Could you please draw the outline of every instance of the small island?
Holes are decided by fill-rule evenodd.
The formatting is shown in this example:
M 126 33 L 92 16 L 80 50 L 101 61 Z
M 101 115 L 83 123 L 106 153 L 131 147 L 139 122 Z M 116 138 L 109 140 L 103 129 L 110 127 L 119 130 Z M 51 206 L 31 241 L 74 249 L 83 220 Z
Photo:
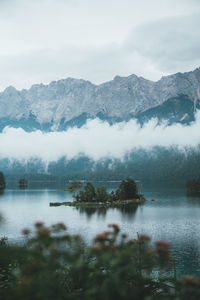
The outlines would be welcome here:
M 105 206 L 107 207 L 131 204 L 135 203 L 136 204 L 143 204 L 146 200 L 143 195 L 138 193 L 137 186 L 135 182 L 132 178 L 128 178 L 127 180 L 123 180 L 120 184 L 118 189 L 114 192 L 108 193 L 105 186 L 99 186 L 95 188 L 89 181 L 86 185 L 83 190 L 80 190 L 76 195 L 75 191 L 81 188 L 80 183 L 76 182 L 71 182 L 69 187 L 67 190 L 71 192 L 74 192 L 73 197 L 76 200 L 72 202 L 52 202 L 48 205 L 53 206 L 61 206 L 61 205 L 78 207 L 76 206 Z
M 187 182 L 187 196 L 198 197 L 200 197 L 200 178 L 198 179 L 193 179 Z
M 1 172 L 0 173 L 0 194 L 3 194 L 6 187 L 6 183 L 4 174 Z
M 28 180 L 24 179 L 26 178 L 21 178 L 19 181 L 19 189 L 24 189 L 28 188 Z

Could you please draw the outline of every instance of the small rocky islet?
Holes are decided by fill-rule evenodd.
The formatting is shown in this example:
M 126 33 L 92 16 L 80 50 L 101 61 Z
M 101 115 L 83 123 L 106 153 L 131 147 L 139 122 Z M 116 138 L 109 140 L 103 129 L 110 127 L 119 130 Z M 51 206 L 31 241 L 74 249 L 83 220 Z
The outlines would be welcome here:
M 69 184 L 67 191 L 73 192 L 73 197 L 75 200 L 71 202 L 52 202 L 48 205 L 53 206 L 62 206 L 60 205 L 77 207 L 82 206 L 93 206 L 113 207 L 122 205 L 139 204 L 143 204 L 146 200 L 143 195 L 138 193 L 137 186 L 135 182 L 131 177 L 126 180 L 122 180 L 117 190 L 110 193 L 107 192 L 106 187 L 102 186 L 95 187 L 88 181 L 82 190 L 82 183 L 78 181 L 74 181 Z M 74 193 L 78 190 L 78 193 Z

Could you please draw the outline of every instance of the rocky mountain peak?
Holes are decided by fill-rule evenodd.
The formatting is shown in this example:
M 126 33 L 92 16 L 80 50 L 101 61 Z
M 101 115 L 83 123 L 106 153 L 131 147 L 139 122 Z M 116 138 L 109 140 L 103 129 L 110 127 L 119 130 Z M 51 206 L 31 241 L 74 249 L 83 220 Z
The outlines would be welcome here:
M 151 81 L 133 74 L 127 77 L 115 76 L 113 80 L 97 85 L 82 79 L 69 78 L 53 81 L 49 85 L 39 84 L 34 85 L 28 90 L 17 91 L 14 87 L 8 87 L 0 95 L 0 123 L 4 120 L 4 124 L 10 125 L 19 121 L 19 127 L 21 118 L 27 122 L 34 119 L 34 126 L 52 128 L 59 128 L 75 120 L 82 118 L 93 118 L 100 115 L 104 118 L 113 122 L 120 120 L 127 120 L 154 107 L 161 105 L 168 100 L 174 98 L 184 95 L 193 103 L 195 108 L 197 102 L 200 97 L 200 67 L 191 72 L 179 73 L 163 77 L 157 82 Z

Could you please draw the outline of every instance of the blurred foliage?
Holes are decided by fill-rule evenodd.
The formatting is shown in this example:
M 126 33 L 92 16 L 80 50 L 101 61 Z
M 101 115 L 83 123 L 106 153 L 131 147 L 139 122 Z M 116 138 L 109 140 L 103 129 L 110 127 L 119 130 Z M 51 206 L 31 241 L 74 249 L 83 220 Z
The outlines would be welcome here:
M 170 254 L 169 247 L 169 243 L 165 241 L 157 241 L 153 247 L 149 236 L 145 235 L 138 235 L 136 239 L 128 239 L 127 234 L 121 234 L 119 227 L 115 224 L 109 225 L 109 230 L 97 235 L 90 246 L 86 245 L 83 240 L 79 235 L 72 235 L 67 232 L 64 224 L 59 223 L 47 228 L 42 222 L 35 223 L 35 232 L 33 233 L 28 229 L 24 229 L 25 241 L 23 245 L 9 244 L 5 238 L 1 239 L 0 244 L 0 299 L 19 300 L 39 300 L 64 299 L 99 300 L 134 299 L 138 300 L 165 299 L 200 299 L 200 280 L 190 276 L 188 276 L 181 280 L 177 280 L 174 265 L 174 261 Z

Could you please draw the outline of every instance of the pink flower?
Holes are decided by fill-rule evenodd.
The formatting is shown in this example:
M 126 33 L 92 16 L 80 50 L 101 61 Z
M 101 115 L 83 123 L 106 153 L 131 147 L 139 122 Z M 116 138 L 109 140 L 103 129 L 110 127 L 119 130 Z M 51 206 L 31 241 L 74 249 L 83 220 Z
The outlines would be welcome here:
M 116 224 L 109 224 L 108 227 L 112 227 L 113 228 L 115 233 L 118 233 L 120 231 L 120 227 Z
M 159 240 L 161 241 L 156 241 L 155 243 L 157 247 L 169 248 L 170 244 L 169 242 L 164 240 Z
M 26 228 L 25 228 L 22 233 L 25 235 L 29 235 L 30 234 L 30 230 Z
M 39 228 L 44 226 L 44 223 L 40 221 L 39 221 L 35 223 L 35 227 Z
M 93 248 L 95 251 L 102 251 L 103 250 L 103 246 L 101 245 L 102 246 L 98 245 L 94 245 Z
M 149 235 L 143 234 L 141 235 L 139 235 L 139 240 L 142 241 L 150 241 L 151 239 Z
M 185 276 L 183 277 L 183 281 L 185 284 L 196 285 L 200 285 L 200 282 L 198 281 L 197 280 L 194 276 Z
M 127 239 L 127 234 L 123 233 L 122 235 L 121 233 L 121 237 L 125 239 L 126 237 Z
M 133 244 L 137 243 L 137 240 L 135 239 L 129 239 L 128 242 L 128 244 Z
M 64 223 L 61 222 L 56 224 L 60 230 L 66 230 L 67 228 Z
M 165 253 L 164 252 L 168 255 L 169 255 L 169 249 L 170 243 L 166 241 L 162 240 L 164 241 L 160 240 L 162 241 L 157 241 L 155 242 L 156 246 L 156 250 L 159 252 Z
M 104 232 L 99 234 L 98 233 L 94 239 L 94 242 L 104 242 L 106 239 L 107 241 L 108 235 L 111 233 L 107 231 Z
M 48 228 L 44 227 L 40 228 L 39 228 L 37 232 L 38 235 L 43 236 L 48 236 L 50 232 Z

